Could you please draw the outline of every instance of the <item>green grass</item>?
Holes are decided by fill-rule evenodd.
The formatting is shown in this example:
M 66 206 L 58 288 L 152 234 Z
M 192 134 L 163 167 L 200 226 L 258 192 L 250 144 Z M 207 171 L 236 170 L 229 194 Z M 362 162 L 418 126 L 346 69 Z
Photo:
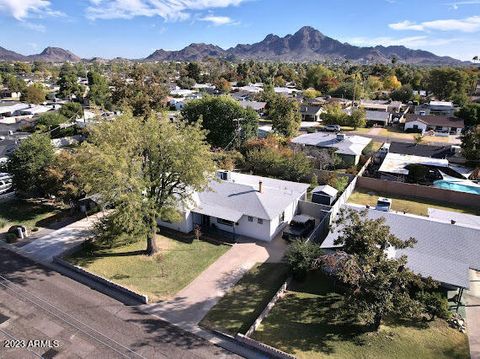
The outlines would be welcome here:
M 369 190 L 357 189 L 350 197 L 348 202 L 363 205 L 375 206 L 377 201 L 378 197 L 386 197 L 392 199 L 392 210 L 400 212 L 404 212 L 424 216 L 428 216 L 428 208 L 435 208 L 444 210 L 477 215 L 480 215 L 480 210 L 472 207 L 464 207 L 436 201 L 417 198 L 405 196 L 401 196 L 378 192 L 376 192 Z
M 446 321 L 438 320 L 432 322 L 408 323 L 394 323 L 386 321 L 377 333 L 366 331 L 364 326 L 360 326 L 348 318 L 338 317 L 338 309 L 341 304 L 342 297 L 334 292 L 330 281 L 318 273 L 311 274 L 303 284 L 294 284 L 287 293 L 276 305 L 254 334 L 255 339 L 292 354 L 299 358 L 338 358 L 367 359 L 374 358 L 407 359 L 417 358 L 428 359 L 469 359 L 468 336 L 448 327 Z
M 159 235 L 156 240 L 160 250 L 159 254 L 151 257 L 145 255 L 146 241 L 142 240 L 112 248 L 103 248 L 94 246 L 92 250 L 86 248 L 66 258 L 70 262 L 137 292 L 148 295 L 149 300 L 153 301 L 169 299 L 186 286 L 230 248 L 230 246 L 213 244 L 203 241 L 194 240 L 189 243 L 183 242 Z
M 237 333 L 245 333 L 260 314 L 276 292 L 287 278 L 288 266 L 282 263 L 265 263 L 263 264 L 258 264 L 247 273 L 241 279 L 210 311 L 203 319 L 200 324 L 205 327 L 218 330 L 233 335 Z
M 30 230 L 35 227 L 40 227 L 45 224 L 47 218 L 56 216 L 61 212 L 61 208 L 55 206 L 37 201 L 18 199 L 14 199 L 0 203 L 0 231 L 2 227 L 6 230 L 10 225 L 19 224 L 26 226 Z

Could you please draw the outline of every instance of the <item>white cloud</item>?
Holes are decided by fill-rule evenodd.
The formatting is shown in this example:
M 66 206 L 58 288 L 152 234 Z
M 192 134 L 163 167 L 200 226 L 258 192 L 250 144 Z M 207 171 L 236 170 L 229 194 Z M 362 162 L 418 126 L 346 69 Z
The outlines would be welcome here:
M 480 31 L 480 16 L 473 16 L 463 19 L 454 19 L 436 20 L 419 23 L 412 22 L 407 20 L 397 23 L 389 24 L 389 28 L 396 30 L 428 31 L 432 30 L 445 31 L 458 31 L 467 33 L 471 33 L 475 32 Z
M 23 20 L 28 17 L 35 16 L 61 16 L 65 14 L 51 9 L 51 2 L 48 0 L 0 0 L 0 11 L 8 14 L 18 20 Z
M 218 8 L 223 8 L 231 6 L 237 6 L 246 0 L 90 0 L 90 5 L 87 9 L 87 17 L 92 20 L 99 19 L 129 19 L 138 16 L 144 16 L 148 17 L 159 16 L 169 21 L 174 21 L 185 20 L 189 18 L 192 11 L 195 11 Z M 225 19 L 216 20 L 220 21 L 224 21 Z
M 44 25 L 35 23 L 27 22 L 22 22 L 21 25 L 26 28 L 34 31 L 41 32 L 46 32 L 46 28 Z
M 217 16 L 209 15 L 199 19 L 199 20 L 209 22 L 216 26 L 226 25 L 235 23 L 230 17 L 224 16 Z
M 473 5 L 480 5 L 480 0 L 468 0 L 464 1 L 459 1 L 453 2 L 448 4 L 452 9 L 457 10 L 462 6 Z

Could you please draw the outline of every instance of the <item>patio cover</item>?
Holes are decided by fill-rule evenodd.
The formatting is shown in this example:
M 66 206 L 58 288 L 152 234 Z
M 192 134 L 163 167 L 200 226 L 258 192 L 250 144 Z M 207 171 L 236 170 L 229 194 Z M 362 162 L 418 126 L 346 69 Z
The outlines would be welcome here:
M 236 223 L 240 220 L 243 215 L 243 213 L 224 207 L 206 204 L 201 204 L 201 205 L 192 210 L 192 211 L 196 213 L 218 218 Z

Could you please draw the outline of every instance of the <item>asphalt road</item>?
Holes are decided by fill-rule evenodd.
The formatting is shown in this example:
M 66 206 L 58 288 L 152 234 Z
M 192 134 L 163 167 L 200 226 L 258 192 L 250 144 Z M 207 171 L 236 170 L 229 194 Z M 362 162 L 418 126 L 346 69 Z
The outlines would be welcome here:
M 183 331 L 153 316 L 143 313 L 135 307 L 126 306 L 100 293 L 5 249 L 0 248 L 0 358 L 24 359 L 35 358 L 167 358 L 240 358 L 189 333 Z

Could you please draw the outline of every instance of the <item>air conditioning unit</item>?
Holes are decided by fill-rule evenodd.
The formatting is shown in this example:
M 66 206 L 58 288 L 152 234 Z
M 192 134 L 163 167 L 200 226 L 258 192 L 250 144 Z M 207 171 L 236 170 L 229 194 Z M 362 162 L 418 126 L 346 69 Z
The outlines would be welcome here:
M 346 135 L 344 134 L 338 133 L 336 136 L 337 141 L 344 141 L 346 139 Z

